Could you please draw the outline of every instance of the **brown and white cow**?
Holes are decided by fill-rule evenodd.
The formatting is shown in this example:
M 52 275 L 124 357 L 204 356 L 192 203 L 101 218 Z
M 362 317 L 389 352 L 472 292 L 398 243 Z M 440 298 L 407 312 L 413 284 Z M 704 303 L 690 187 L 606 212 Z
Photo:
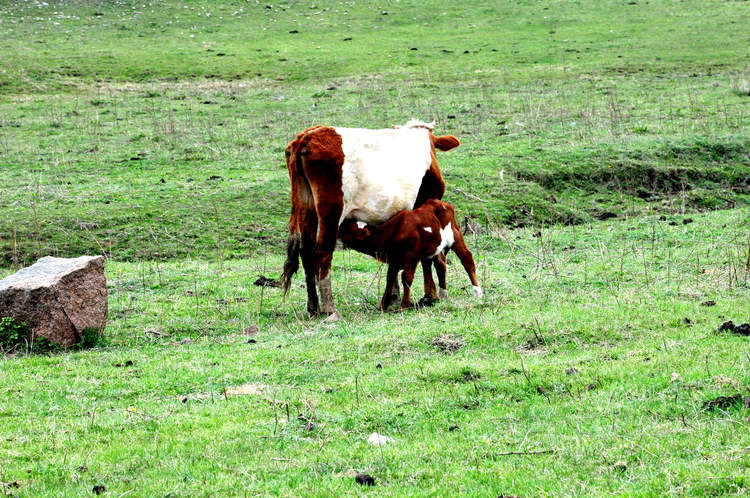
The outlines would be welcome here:
M 482 291 L 476 276 L 476 269 L 472 254 L 466 245 L 455 218 L 455 212 L 452 205 L 435 199 L 430 199 L 417 208 L 400 212 L 388 221 L 378 226 L 370 225 L 364 222 L 348 219 L 343 222 L 339 229 L 339 237 L 348 246 L 388 264 L 387 278 L 385 292 L 380 303 L 380 309 L 385 311 L 389 305 L 392 288 L 397 282 L 398 273 L 402 270 L 402 282 L 404 291 L 401 309 L 411 307 L 410 291 L 417 265 L 421 260 L 424 271 L 429 271 L 429 265 L 434 260 L 440 288 L 440 298 L 447 296 L 445 260 L 435 257 L 452 250 L 456 253 L 470 278 L 475 296 L 482 297 Z
M 315 126 L 302 131 L 288 145 L 285 151 L 291 186 L 292 207 L 289 225 L 290 233 L 287 246 L 287 256 L 281 280 L 285 295 L 289 288 L 292 275 L 298 270 L 300 256 L 305 274 L 307 291 L 307 309 L 311 316 L 323 312 L 332 320 L 339 318 L 333 301 L 329 272 L 341 222 L 347 217 L 371 224 L 383 223 L 402 210 L 415 208 L 431 198 L 441 199 L 446 189 L 436 158 L 435 150 L 449 151 L 461 143 L 452 135 L 434 136 L 433 125 L 412 120 L 403 126 L 379 130 Z M 434 295 L 436 290 L 431 272 L 425 271 L 425 293 Z M 318 301 L 316 282 L 320 288 L 322 311 Z

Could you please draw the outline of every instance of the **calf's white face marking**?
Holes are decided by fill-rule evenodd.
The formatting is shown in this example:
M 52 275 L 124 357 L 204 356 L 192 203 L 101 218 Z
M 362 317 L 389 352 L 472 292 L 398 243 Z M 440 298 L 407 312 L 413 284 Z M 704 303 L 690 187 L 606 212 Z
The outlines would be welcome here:
M 429 232 L 427 233 L 432 233 L 432 228 L 430 227 L 423 227 L 424 231 Z
M 383 223 L 401 210 L 413 208 L 422 180 L 432 161 L 431 146 L 428 128 L 411 124 L 397 129 L 374 130 L 355 128 L 333 128 L 342 137 L 342 147 L 345 158 L 342 171 L 343 208 L 339 224 L 347 217 L 352 217 L 360 221 L 375 224 Z
M 454 237 L 451 223 L 449 222 L 444 228 L 440 230 L 441 242 L 436 251 L 434 255 L 435 256 L 439 255 L 444 249 L 452 247 L 454 243 Z
M 367 225 L 367 223 L 361 221 L 357 221 L 356 224 L 359 229 L 364 229 Z

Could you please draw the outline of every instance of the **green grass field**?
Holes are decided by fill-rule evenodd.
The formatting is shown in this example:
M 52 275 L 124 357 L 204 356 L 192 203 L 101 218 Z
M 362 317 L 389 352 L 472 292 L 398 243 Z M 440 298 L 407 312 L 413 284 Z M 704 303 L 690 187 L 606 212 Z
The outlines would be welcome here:
M 0 2 L 0 278 L 44 255 L 106 254 L 110 299 L 109 323 L 103 340 L 93 348 L 39 354 L 21 348 L 0 357 L 0 491 L 13 496 L 78 496 L 104 485 L 107 496 L 384 495 L 496 496 L 501 495 L 744 495 L 750 488 L 750 408 L 740 401 L 711 410 L 705 403 L 720 396 L 750 396 L 750 338 L 716 331 L 722 321 L 750 322 L 750 7 L 746 1 L 621 1 L 411 2 L 98 2 Z M 482 301 L 470 298 L 470 283 L 454 256 L 449 259 L 449 298 L 428 309 L 385 314 L 376 311 L 385 268 L 354 252 L 336 251 L 333 272 L 334 295 L 344 319 L 333 325 L 306 317 L 303 278 L 297 277 L 284 304 L 278 289 L 253 286 L 258 275 L 280 275 L 290 194 L 282 149 L 297 131 L 316 123 L 385 128 L 412 118 L 437 121 L 436 132 L 458 135 L 463 145 L 438 157 L 448 186 L 445 199 L 455 205 L 486 293 Z M 353 472 L 367 472 L 377 480 L 373 489 L 356 485 Z M 366 443 L 372 431 L 395 438 L 380 448 Z

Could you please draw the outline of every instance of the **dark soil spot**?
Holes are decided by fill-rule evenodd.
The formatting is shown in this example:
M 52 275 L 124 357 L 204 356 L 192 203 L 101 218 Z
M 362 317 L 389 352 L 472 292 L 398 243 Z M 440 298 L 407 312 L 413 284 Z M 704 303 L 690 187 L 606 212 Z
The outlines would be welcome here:
M 379 363 L 376 365 L 376 369 L 382 369 L 383 367 L 381 363 Z
M 296 30 L 290 30 L 289 33 L 291 34 L 295 34 L 299 33 L 299 31 L 295 29 Z
M 716 302 L 712 300 L 708 300 L 701 303 L 701 306 L 710 307 L 715 306 L 716 304 Z
M 257 340 L 252 338 L 247 341 L 248 344 L 256 344 L 257 342 Z
M 580 372 L 575 368 L 572 367 L 565 370 L 566 375 L 572 375 L 577 374 Z
M 672 222 L 671 220 L 668 224 L 671 226 L 677 226 L 677 222 L 676 222 L 672 220 Z
M 445 49 L 440 50 L 444 53 L 453 53 L 453 51 Z
M 448 114 L 447 119 L 456 119 L 456 116 L 454 115 L 449 115 Z
M 737 326 L 730 320 L 721 324 L 721 325 L 718 329 L 719 332 L 728 332 L 740 335 L 746 336 L 750 336 L 750 323 L 745 323 Z
M 733 322 L 734 321 L 729 320 L 721 324 L 719 328 L 718 329 L 719 332 L 722 332 L 727 331 L 732 332 L 735 330 L 735 326 Z
M 351 41 L 352 39 L 351 37 L 347 37 L 342 40 L 344 41 Z
M 602 221 L 604 221 L 613 218 L 617 218 L 617 215 L 614 213 L 609 211 L 605 211 L 598 215 L 598 219 Z
M 682 224 L 685 225 L 692 223 L 693 223 L 693 219 L 691 218 L 685 218 L 682 220 Z
M 261 275 L 254 283 L 255 286 L 268 287 L 280 287 L 280 283 L 277 280 Z
M 211 175 L 211 176 L 207 178 L 207 181 L 213 181 L 222 179 L 222 177 L 218 175 Z
M 128 360 L 123 363 L 117 363 L 113 365 L 116 367 L 128 367 L 133 366 L 134 362 L 132 360 Z
M 205 105 L 207 105 L 214 104 L 215 102 L 208 100 L 200 102 Z
M 549 390 L 543 386 L 539 385 L 536 389 L 538 394 L 545 395 L 549 393 Z
M 750 407 L 750 396 L 743 397 L 740 393 L 730 396 L 720 396 L 712 400 L 709 400 L 703 403 L 703 409 L 708 411 L 725 410 L 737 406 L 741 406 Z
M 77 467 L 76 471 L 83 473 L 88 472 L 88 470 L 89 470 L 87 466 L 82 465 L 82 466 Z
M 683 317 L 683 322 L 687 325 L 691 325 L 692 323 L 691 319 L 687 317 L 685 317 L 684 319 Z
M 416 47 L 411 47 L 410 50 L 413 51 L 418 51 L 418 48 Z
M 106 487 L 103 485 L 95 485 L 92 490 L 94 494 L 99 495 L 105 492 L 106 492 Z
M 465 341 L 462 337 L 449 334 L 443 334 L 443 335 L 432 340 L 432 345 L 434 346 L 444 353 L 449 355 L 454 353 L 458 351 L 465 345 Z
M 659 221 L 665 221 L 667 220 L 666 216 L 662 215 L 659 217 Z
M 597 389 L 597 385 L 594 383 L 589 383 L 585 388 L 586 391 L 592 391 Z
M 363 473 L 358 473 L 355 477 L 355 482 L 360 485 L 365 486 L 375 486 L 375 479 L 371 475 Z
M 459 426 L 457 425 L 453 425 L 448 428 L 449 432 L 453 432 L 459 429 Z

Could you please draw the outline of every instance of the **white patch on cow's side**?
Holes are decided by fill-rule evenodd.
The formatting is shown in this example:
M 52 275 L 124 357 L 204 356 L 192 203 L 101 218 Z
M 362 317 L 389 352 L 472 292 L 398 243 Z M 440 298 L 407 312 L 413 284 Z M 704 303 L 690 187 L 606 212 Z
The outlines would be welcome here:
M 373 224 L 383 223 L 401 210 L 412 209 L 424 176 L 432 161 L 429 131 L 424 127 L 403 127 L 398 129 L 375 130 L 352 128 L 333 128 L 342 137 L 342 147 L 345 158 L 342 174 L 343 206 L 340 223 L 347 217 Z
M 359 229 L 364 229 L 367 225 L 367 223 L 366 222 L 358 221 L 357 220 L 356 224 Z
M 440 299 L 444 299 L 448 297 L 448 293 L 447 289 L 440 288 L 438 291 L 438 295 Z
M 481 298 L 483 294 L 483 292 L 480 286 L 472 286 L 473 288 L 474 296 L 478 298 Z
M 432 233 L 432 228 L 430 227 L 423 227 L 424 231 L 429 232 L 427 233 Z
M 444 249 L 452 247 L 454 243 L 454 237 L 451 223 L 449 222 L 444 228 L 440 230 L 441 242 L 436 251 L 434 257 L 441 253 Z

